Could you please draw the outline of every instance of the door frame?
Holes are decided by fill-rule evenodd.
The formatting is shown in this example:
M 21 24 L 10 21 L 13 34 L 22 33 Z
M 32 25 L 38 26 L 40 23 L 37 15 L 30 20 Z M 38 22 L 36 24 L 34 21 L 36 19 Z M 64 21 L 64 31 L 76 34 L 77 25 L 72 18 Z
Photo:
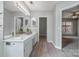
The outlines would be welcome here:
M 38 19 L 38 40 L 39 38 L 38 42 L 40 40 L 39 37 L 40 39 L 39 34 L 39 22 L 40 18 L 44 18 L 42 17 L 46 18 L 47 22 L 48 25 L 48 16 L 39 16 Z M 48 37 L 46 33 L 47 42 L 48 41 Z M 46 31 L 48 32 L 48 28 Z M 46 24 L 46 26 L 47 26 L 47 25 Z
M 60 12 L 61 10 L 61 50 L 63 48 L 62 45 L 62 12 L 65 10 L 75 7 L 79 5 L 79 3 L 75 3 L 75 4 L 69 6 L 61 9 Z

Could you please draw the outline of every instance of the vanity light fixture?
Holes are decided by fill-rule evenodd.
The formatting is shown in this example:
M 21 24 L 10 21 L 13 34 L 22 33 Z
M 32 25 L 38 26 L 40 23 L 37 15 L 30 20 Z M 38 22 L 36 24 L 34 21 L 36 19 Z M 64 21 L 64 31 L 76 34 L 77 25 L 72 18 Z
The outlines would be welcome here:
M 15 6 L 26 15 L 30 15 L 30 12 L 25 8 L 27 7 L 23 6 L 21 2 L 23 1 L 19 2 L 21 1 L 17 1 L 13 3 L 15 4 Z
M 36 18 L 34 17 L 33 16 L 31 20 L 36 21 Z

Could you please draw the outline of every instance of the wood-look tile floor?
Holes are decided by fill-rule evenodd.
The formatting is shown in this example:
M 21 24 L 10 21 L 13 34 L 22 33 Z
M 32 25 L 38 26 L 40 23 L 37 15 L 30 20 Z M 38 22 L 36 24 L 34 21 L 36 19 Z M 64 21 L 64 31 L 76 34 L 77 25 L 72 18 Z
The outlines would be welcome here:
M 69 55 L 65 54 L 64 50 L 60 50 L 55 48 L 52 43 L 48 43 L 45 37 L 41 37 L 39 42 L 37 42 L 32 51 L 30 57 L 72 57 L 73 56 L 74 57 L 71 52 Z

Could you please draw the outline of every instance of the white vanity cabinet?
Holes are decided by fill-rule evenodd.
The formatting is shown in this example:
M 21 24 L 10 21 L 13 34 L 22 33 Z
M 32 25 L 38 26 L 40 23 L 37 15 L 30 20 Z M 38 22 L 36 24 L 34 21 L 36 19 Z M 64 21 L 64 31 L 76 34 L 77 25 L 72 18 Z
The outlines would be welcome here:
M 28 57 L 30 54 L 32 50 L 32 39 L 27 39 L 29 40 L 25 40 L 24 42 L 4 42 L 5 52 L 5 56 L 8 57 Z
M 35 38 L 36 36 L 36 34 L 33 34 L 29 36 L 26 35 L 24 38 L 20 39 L 16 39 L 12 38 L 4 40 L 4 50 L 5 48 L 4 53 L 7 58 L 8 57 L 29 57 L 32 51 L 33 44 L 33 40 L 37 39 Z
M 23 53 L 24 49 L 23 51 L 24 47 L 23 49 L 23 43 L 19 42 L 4 42 L 4 48 L 5 50 L 4 51 L 5 57 L 23 57 L 24 55 L 23 56 L 24 52 Z

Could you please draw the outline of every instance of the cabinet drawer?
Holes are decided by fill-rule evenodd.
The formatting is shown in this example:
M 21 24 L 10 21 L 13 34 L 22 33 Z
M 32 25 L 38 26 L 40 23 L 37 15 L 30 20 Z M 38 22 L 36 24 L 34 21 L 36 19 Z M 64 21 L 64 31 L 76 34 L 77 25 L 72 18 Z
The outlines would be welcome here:
M 22 43 L 10 42 L 4 42 L 4 46 L 5 52 L 6 55 L 4 56 L 15 57 L 23 57 L 24 56 L 23 51 L 24 51 L 23 48 L 23 44 Z

